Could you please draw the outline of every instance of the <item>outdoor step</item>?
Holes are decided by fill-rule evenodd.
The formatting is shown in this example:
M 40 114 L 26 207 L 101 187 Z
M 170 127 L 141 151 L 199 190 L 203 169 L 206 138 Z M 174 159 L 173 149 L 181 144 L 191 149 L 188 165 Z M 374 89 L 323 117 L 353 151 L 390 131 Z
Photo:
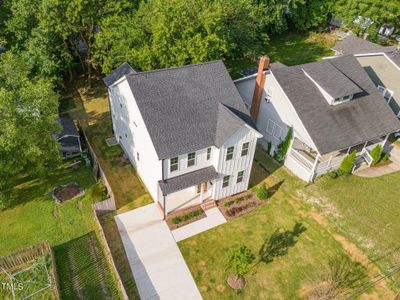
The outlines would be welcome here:
M 210 209 L 214 207 L 216 207 L 216 205 L 215 201 L 211 200 L 208 200 L 206 201 L 201 204 L 201 208 L 204 210 Z

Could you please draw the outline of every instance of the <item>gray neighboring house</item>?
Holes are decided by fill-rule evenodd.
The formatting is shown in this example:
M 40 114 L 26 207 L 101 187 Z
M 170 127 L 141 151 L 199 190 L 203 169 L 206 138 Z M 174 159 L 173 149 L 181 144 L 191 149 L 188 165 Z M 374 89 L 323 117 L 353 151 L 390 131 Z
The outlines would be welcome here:
M 57 140 L 60 144 L 60 150 L 64 158 L 68 158 L 80 155 L 82 150 L 81 146 L 80 137 L 78 132 L 75 126 L 73 119 L 68 117 L 58 117 L 57 122 L 61 125 L 62 129 L 61 133 L 56 136 Z
M 273 155 L 279 145 L 285 138 L 290 127 L 293 127 L 293 138 L 285 160 L 285 166 L 300 178 L 306 181 L 311 181 L 317 176 L 338 168 L 344 157 L 351 152 L 355 150 L 357 154 L 355 169 L 365 163 L 371 167 L 372 159 L 370 152 L 377 144 L 384 146 L 390 134 L 400 130 L 400 122 L 395 116 L 374 84 L 356 58 L 352 54 L 316 62 L 288 67 L 281 64 L 259 66 L 259 73 L 235 81 L 236 86 L 245 102 L 251 109 L 252 117 L 263 136 L 261 143 Z
M 372 80 L 379 91 L 385 98 L 395 114 L 400 118 L 400 45 L 396 46 L 382 46 L 354 36 L 349 36 L 338 42 L 333 49 L 335 52 L 336 56 L 347 55 L 354 55 L 358 61 L 362 66 Z

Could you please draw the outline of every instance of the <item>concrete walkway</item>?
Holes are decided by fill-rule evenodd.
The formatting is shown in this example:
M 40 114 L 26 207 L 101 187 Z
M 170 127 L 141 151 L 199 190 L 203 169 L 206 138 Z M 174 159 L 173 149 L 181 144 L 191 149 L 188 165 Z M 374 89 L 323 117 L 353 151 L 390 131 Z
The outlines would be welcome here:
M 193 278 L 167 225 L 162 219 L 160 212 L 155 203 L 133 210 L 115 217 L 124 246 L 136 283 L 140 296 L 141 300 L 154 299 L 202 299 Z
M 389 153 L 389 158 L 391 161 L 391 163 L 386 165 L 372 167 L 360 169 L 360 170 L 355 172 L 354 174 L 362 177 L 376 177 L 381 176 L 395 172 L 400 171 L 400 147 L 393 144 L 389 144 L 389 145 L 385 147 L 384 151 Z
M 176 242 L 178 242 L 205 231 L 222 224 L 227 222 L 225 218 L 217 207 L 215 207 L 205 211 L 207 217 L 194 222 L 187 225 L 171 231 L 172 234 Z

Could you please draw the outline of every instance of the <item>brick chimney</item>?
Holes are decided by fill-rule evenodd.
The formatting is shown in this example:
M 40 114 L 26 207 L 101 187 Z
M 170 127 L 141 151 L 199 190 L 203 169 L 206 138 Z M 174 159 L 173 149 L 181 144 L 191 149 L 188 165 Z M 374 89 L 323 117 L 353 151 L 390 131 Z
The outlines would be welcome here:
M 256 83 L 253 95 L 252 103 L 250 112 L 253 122 L 256 123 L 259 111 L 260 106 L 261 98 L 263 91 L 265 80 L 265 78 L 264 71 L 268 68 L 270 60 L 268 56 L 261 56 L 259 62 L 258 70 L 257 74 Z

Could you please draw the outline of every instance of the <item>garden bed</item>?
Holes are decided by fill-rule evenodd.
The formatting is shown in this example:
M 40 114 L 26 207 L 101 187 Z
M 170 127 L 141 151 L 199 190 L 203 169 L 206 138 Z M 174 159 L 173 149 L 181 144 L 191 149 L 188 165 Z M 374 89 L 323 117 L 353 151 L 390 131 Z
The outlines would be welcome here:
M 259 200 L 254 193 L 248 192 L 243 193 L 239 194 L 233 196 L 222 199 L 217 202 L 217 205 L 224 217 L 228 220 L 244 215 L 254 210 L 264 202 L 263 200 Z
M 191 223 L 206 217 L 206 215 L 204 211 L 199 204 L 179 211 L 175 213 L 170 214 L 167 218 L 166 220 L 170 230 L 173 230 Z
M 65 185 L 61 185 L 53 189 L 51 193 L 52 198 L 59 204 L 70 200 L 76 197 L 79 197 L 84 195 L 85 193 L 83 189 L 79 187 L 79 185 L 75 182 L 71 182 Z

